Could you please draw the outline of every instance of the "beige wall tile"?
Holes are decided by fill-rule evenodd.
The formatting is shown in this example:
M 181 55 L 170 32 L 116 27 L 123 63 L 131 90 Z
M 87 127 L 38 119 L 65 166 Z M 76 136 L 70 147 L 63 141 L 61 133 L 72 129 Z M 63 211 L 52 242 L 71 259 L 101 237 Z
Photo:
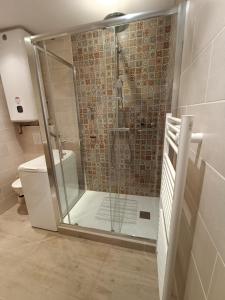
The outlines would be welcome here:
M 193 258 L 193 256 L 190 261 L 190 262 L 187 281 L 185 293 L 184 300 L 206 300 L 202 287 L 197 271 Z
M 200 214 L 197 219 L 195 234 L 193 243 L 193 247 L 192 251 L 195 258 L 196 265 L 198 269 L 201 278 L 202 284 L 206 295 L 208 292 L 209 286 L 212 273 L 216 258 L 217 252 L 217 251 L 211 238 L 200 216 Z
M 53 95 L 54 99 L 58 98 L 62 99 L 67 97 L 72 98 L 70 97 L 74 97 L 74 88 L 72 83 L 66 83 L 62 82 L 59 84 L 54 84 L 53 87 Z
M 71 40 L 69 35 L 67 36 L 61 37 L 49 40 L 46 41 L 46 43 L 47 49 L 53 51 L 54 53 L 58 53 L 63 50 L 67 50 L 68 53 L 68 49 L 71 45 Z
M 202 132 L 204 135 L 203 141 L 201 145 L 197 147 L 196 145 L 192 144 L 191 147 L 196 153 L 198 152 L 202 159 L 206 161 L 211 165 L 219 172 L 225 177 L 225 158 L 224 160 L 225 146 L 224 132 L 225 124 L 225 102 L 218 102 L 216 103 L 210 103 L 201 105 L 191 106 L 187 107 L 187 114 L 194 114 L 194 132 Z
M 1 195 L 0 198 L 0 214 L 4 213 L 7 210 L 13 206 L 14 206 L 17 200 L 15 195 L 13 194 L 6 198 L 4 197 L 1 198 Z
M 65 98 L 55 98 L 54 101 L 54 111 L 57 112 L 69 112 L 73 114 L 76 118 L 76 112 L 75 108 L 74 97 L 67 97 Z
M 215 36 L 225 25 L 224 11 L 225 11 L 225 0 L 191 0 L 191 5 L 194 5 L 193 10 L 195 14 L 194 16 L 195 18 L 194 39 L 193 44 L 193 55 L 195 58 L 197 54 L 204 49 L 207 45 Z
M 179 98 L 179 106 L 181 106 L 201 103 L 205 101 L 206 88 L 207 84 L 207 79 L 210 60 L 211 46 L 210 46 L 199 56 L 193 62 L 182 74 L 181 78 Z
M 9 182 L 13 182 L 17 177 L 18 179 L 17 169 L 17 165 L 14 165 L 13 168 L 9 169 L 5 169 L 0 172 L 0 180 L 1 186 L 3 186 Z
M 220 176 L 217 172 L 207 165 L 205 171 L 204 179 L 199 210 L 201 215 L 214 242 L 218 251 L 219 251 L 225 261 L 225 217 L 224 219 L 225 213 L 225 179 Z
M 224 300 L 225 296 L 225 266 L 221 258 L 218 256 L 217 260 L 213 274 L 212 281 L 209 293 L 208 300 Z
M 9 154 L 9 150 L 6 144 L 2 144 L 4 145 L 0 145 L 0 158 L 3 158 Z
M 199 206 L 201 194 L 203 181 L 204 179 L 205 167 L 205 163 L 202 159 L 198 157 L 195 152 L 191 151 L 190 150 L 189 155 L 186 184 L 184 196 L 185 198 L 185 202 L 189 211 L 190 217 L 189 224 L 191 232 L 192 230 L 192 234 L 193 236 L 194 232 L 196 222 L 197 214 Z
M 11 141 L 10 140 L 7 144 L 7 146 L 9 153 L 9 155 L 12 157 L 19 157 L 23 156 L 23 151 L 21 145 L 19 144 L 17 139 L 15 135 L 15 139 Z
M 50 72 L 51 79 L 53 84 L 59 84 L 63 82 L 64 83 L 70 83 L 72 86 L 73 88 L 73 71 L 69 68 L 65 66 L 66 67 L 62 67 L 59 71 L 55 72 Z
M 179 117 L 181 117 L 182 114 L 186 114 L 187 107 L 185 106 L 179 106 L 176 110 L 176 115 Z
M 23 133 L 21 134 L 17 134 L 17 140 L 18 140 L 23 152 L 25 156 L 25 160 L 29 160 L 34 158 L 40 155 L 43 155 L 43 146 L 41 141 L 41 137 L 40 130 L 39 126 L 24 126 L 22 129 Z
M 55 53 L 58 56 L 62 58 L 68 62 L 71 63 L 73 63 L 72 50 L 68 48 L 69 49 L 57 49 L 57 48 L 53 50 L 50 50 Z M 57 70 L 62 68 L 65 66 L 60 62 L 53 58 L 49 58 L 48 61 L 49 65 L 51 68 L 52 69 L 57 69 Z
M 213 43 L 213 48 L 210 67 L 209 75 L 207 92 L 206 97 L 206 101 L 212 101 L 225 100 L 225 87 L 224 80 L 220 80 L 225 77 L 225 28 L 216 38 Z
M 0 126 L 1 130 L 9 128 L 12 128 L 12 124 L 10 120 L 9 121 L 9 117 L 3 109 L 1 112 L 0 110 Z
M 182 213 L 180 230 L 178 247 L 176 261 L 175 268 L 176 288 L 177 286 L 178 299 L 183 299 L 184 295 L 185 289 L 186 280 L 188 271 L 189 263 L 191 252 L 192 245 L 193 235 L 189 227 L 186 217 L 184 213 Z
M 15 131 L 13 127 L 9 128 L 3 130 L 0 130 L 1 138 L 1 143 L 7 143 L 7 142 L 15 140 L 16 135 Z

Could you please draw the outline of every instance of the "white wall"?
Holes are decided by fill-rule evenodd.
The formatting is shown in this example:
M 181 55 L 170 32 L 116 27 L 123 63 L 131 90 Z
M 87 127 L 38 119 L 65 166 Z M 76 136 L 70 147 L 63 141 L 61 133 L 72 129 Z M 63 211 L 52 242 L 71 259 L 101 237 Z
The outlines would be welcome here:
M 64 28 L 71 27 L 79 24 L 83 24 L 103 19 L 106 14 L 118 11 L 128 13 L 139 12 L 149 10 L 156 10 L 167 9 L 174 5 L 175 0 L 50 0 L 46 1 L 34 0 L 0 0 L 0 28 L 3 28 L 18 25 L 24 26 L 33 33 L 41 33 L 51 31 L 60 30 Z

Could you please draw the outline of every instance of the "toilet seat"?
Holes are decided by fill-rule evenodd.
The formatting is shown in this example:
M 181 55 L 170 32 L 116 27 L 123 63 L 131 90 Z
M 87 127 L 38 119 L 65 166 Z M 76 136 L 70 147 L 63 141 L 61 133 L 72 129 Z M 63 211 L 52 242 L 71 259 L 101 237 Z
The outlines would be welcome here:
M 22 184 L 20 178 L 19 178 L 13 182 L 12 185 L 13 190 L 20 196 L 24 195 L 23 194 Z
M 13 182 L 12 185 L 13 188 L 22 188 L 22 186 L 20 178 L 19 178 Z

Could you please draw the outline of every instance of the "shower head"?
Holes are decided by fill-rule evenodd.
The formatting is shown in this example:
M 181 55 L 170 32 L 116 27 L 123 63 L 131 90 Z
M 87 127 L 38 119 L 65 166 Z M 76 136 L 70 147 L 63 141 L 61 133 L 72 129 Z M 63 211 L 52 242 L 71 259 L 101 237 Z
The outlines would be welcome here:
M 119 12 L 115 12 L 110 14 L 109 14 L 103 19 L 105 20 L 118 17 L 126 15 L 123 13 Z M 126 25 L 121 25 L 115 26 L 115 32 L 118 33 L 119 33 L 127 29 L 129 25 L 130 24 L 124 24 Z

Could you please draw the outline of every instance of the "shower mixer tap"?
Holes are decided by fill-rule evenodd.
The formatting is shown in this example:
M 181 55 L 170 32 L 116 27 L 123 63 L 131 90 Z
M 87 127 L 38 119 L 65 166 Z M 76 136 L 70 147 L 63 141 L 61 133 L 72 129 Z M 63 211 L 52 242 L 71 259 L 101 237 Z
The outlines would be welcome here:
M 87 112 L 88 119 L 93 121 L 95 118 L 95 111 L 94 107 L 88 106 L 88 114 Z
M 116 94 L 116 95 L 119 99 L 120 100 L 122 105 L 123 105 L 123 80 L 120 78 L 118 78 L 115 84 Z
M 50 136 L 51 136 L 55 138 L 59 138 L 60 137 L 59 134 L 54 133 L 54 132 L 51 131 L 49 132 Z

